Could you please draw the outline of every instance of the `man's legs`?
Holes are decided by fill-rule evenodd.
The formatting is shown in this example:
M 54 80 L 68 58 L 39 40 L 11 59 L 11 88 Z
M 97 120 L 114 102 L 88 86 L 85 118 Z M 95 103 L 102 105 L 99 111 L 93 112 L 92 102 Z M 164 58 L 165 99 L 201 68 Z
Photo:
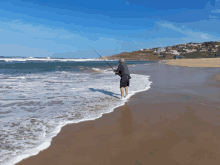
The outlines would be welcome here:
M 121 98 L 124 98 L 124 87 L 122 87 L 120 88 L 121 92 Z
M 126 95 L 127 97 L 128 95 L 128 86 L 125 87 Z
M 126 87 L 122 87 L 120 88 L 121 92 L 121 98 L 124 98 L 124 88 L 126 92 L 126 96 L 128 96 L 128 86 Z

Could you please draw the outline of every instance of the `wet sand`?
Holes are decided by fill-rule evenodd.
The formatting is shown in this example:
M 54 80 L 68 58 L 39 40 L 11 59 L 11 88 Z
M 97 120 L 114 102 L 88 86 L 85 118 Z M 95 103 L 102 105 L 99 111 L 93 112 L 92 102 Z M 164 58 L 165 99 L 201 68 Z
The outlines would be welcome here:
M 173 60 L 175 59 L 169 60 L 164 60 L 162 61 L 169 65 L 175 65 L 189 67 L 220 67 L 220 58 L 203 58 L 201 59 L 179 59 Z
M 219 101 L 220 97 L 220 88 L 219 83 L 216 79 L 216 75 L 220 73 L 220 69 L 188 68 L 176 67 L 157 63 L 150 65 L 131 68 L 132 73 L 144 74 L 151 75 L 150 81 L 154 81 L 151 87 L 148 91 L 140 92 L 135 95 L 123 106 L 116 108 L 113 113 L 106 114 L 96 120 L 66 125 L 57 136 L 52 139 L 51 146 L 37 155 L 26 159 L 16 165 L 100 165 L 120 165 L 124 164 L 129 165 L 139 165 L 154 164 L 158 165 L 165 164 L 174 165 L 181 164 L 216 165 L 220 163 L 220 105 Z

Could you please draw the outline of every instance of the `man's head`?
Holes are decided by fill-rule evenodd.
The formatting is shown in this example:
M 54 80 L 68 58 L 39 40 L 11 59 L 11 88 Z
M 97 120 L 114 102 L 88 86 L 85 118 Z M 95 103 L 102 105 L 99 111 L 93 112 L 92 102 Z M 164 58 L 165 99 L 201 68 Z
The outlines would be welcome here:
M 124 64 L 125 60 L 122 58 L 118 61 L 122 64 Z

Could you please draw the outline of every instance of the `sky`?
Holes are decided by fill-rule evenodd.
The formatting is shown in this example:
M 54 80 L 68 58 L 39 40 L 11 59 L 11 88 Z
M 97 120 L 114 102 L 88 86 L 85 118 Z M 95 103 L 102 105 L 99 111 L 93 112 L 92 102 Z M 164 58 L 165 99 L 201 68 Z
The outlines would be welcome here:
M 183 0 L 185 1 L 177 0 L 116 0 L 12 0 L 0 0 L 0 56 L 27 57 L 35 57 L 90 58 L 97 58 L 98 56 L 89 46 L 96 50 L 102 56 L 107 56 L 125 52 L 136 51 L 140 49 L 169 46 L 191 42 L 196 42 L 200 43 L 208 41 L 220 41 L 220 0 Z

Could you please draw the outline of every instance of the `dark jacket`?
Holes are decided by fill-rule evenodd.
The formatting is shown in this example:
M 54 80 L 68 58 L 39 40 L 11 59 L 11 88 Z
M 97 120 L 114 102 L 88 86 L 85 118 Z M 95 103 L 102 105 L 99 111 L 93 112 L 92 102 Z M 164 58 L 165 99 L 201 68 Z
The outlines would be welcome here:
M 130 77 L 131 79 L 130 74 L 126 63 L 122 64 L 119 64 L 118 69 L 114 71 L 118 72 L 117 73 L 121 78 L 122 79 L 128 79 L 129 81 Z

